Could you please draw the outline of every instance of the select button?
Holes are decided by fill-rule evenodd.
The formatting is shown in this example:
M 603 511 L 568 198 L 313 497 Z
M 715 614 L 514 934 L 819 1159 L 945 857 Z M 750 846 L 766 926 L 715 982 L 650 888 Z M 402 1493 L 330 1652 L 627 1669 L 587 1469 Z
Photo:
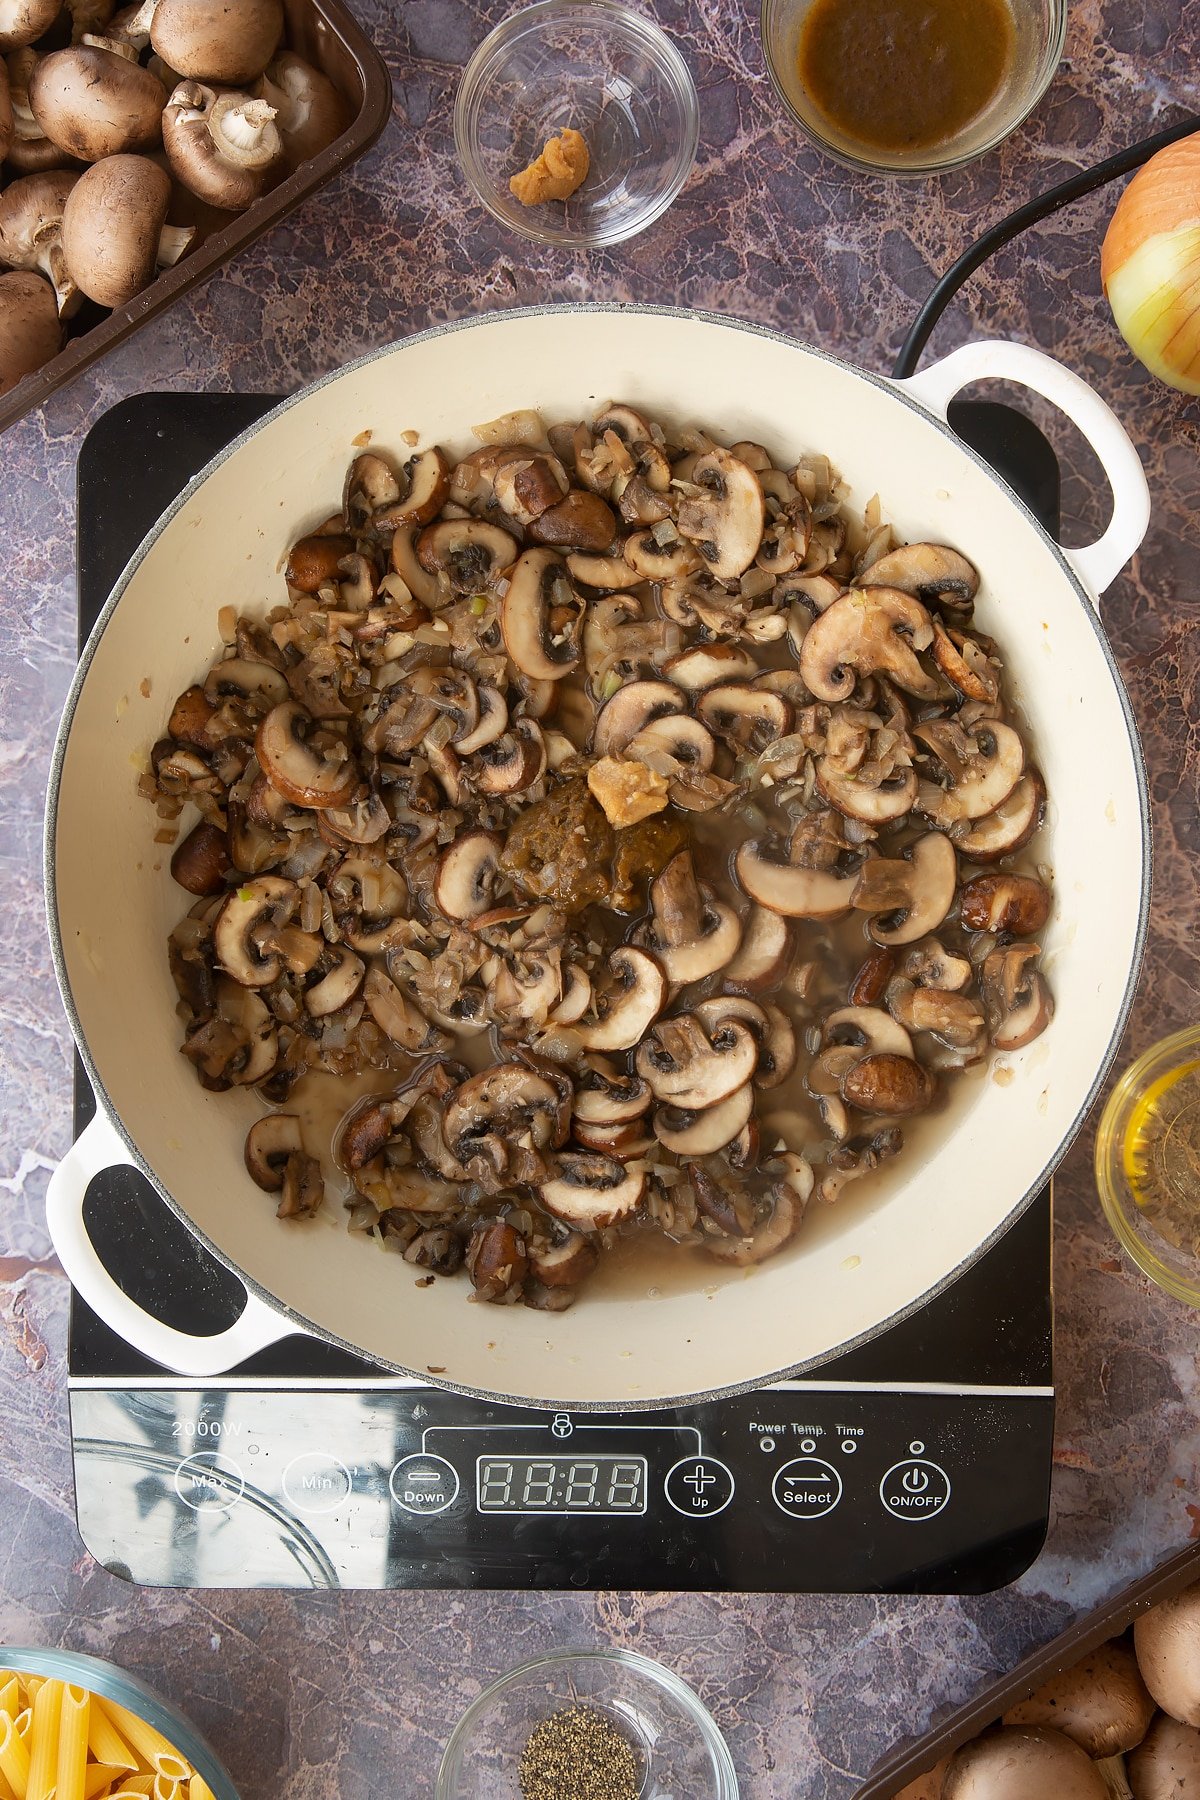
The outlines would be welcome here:
M 842 1498 L 843 1486 L 839 1471 L 831 1463 L 815 1457 L 805 1457 L 790 1461 L 777 1470 L 772 1485 L 772 1493 L 776 1506 L 789 1517 L 800 1520 L 811 1520 L 826 1516 L 836 1508 Z
M 404 1458 L 393 1467 L 389 1480 L 392 1498 L 399 1507 L 413 1515 L 434 1515 L 444 1512 L 454 1503 L 459 1491 L 459 1476 L 454 1466 L 441 1457 L 415 1453 Z

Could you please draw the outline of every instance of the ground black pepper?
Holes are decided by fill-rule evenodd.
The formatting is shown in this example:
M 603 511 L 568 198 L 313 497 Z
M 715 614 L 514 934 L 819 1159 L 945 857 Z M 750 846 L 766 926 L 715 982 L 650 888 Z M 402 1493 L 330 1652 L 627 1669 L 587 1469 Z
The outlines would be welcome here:
M 628 1739 L 602 1711 L 576 1704 L 556 1712 L 536 1726 L 529 1736 L 519 1764 L 520 1789 L 524 1800 L 637 1800 L 641 1782 L 639 1759 Z

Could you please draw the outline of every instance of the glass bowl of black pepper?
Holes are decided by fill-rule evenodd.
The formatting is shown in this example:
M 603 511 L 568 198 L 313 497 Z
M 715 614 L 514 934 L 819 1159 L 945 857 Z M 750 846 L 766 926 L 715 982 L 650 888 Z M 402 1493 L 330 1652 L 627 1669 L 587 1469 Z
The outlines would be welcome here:
M 437 1778 L 435 1800 L 682 1800 L 738 1800 L 737 1778 L 729 1752 L 713 1719 L 687 1684 L 667 1668 L 636 1653 L 615 1649 L 556 1651 L 519 1666 L 487 1687 L 461 1718 L 445 1750 Z

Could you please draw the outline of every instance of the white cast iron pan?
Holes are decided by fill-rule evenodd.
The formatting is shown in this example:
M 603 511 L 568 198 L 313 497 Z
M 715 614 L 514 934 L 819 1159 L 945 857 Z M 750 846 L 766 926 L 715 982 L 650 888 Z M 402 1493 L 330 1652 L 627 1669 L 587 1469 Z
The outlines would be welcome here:
M 200 475 L 137 552 L 91 635 L 69 698 L 55 755 L 47 828 L 48 912 L 63 995 L 101 1113 L 64 1162 L 50 1187 L 50 1224 L 63 1265 L 93 1307 L 142 1351 L 180 1371 L 212 1373 L 296 1328 L 332 1338 L 388 1366 L 498 1398 L 582 1409 L 651 1405 L 754 1386 L 872 1336 L 948 1284 L 991 1244 L 1047 1179 L 1095 1095 L 1122 1031 L 1141 951 L 1149 884 L 1146 789 L 1130 710 L 1096 613 L 1096 600 L 1138 545 L 1148 520 L 1148 494 L 1136 454 L 1110 411 L 1081 381 L 1035 351 L 1001 343 L 970 344 L 911 381 L 894 385 L 773 334 L 714 318 L 666 311 L 596 307 L 515 312 L 419 335 L 327 378 L 267 415 Z M 953 542 L 981 569 L 977 623 L 999 638 L 1049 786 L 1057 906 L 1043 943 L 1058 1014 L 1045 1036 L 1007 1061 L 1007 1076 L 964 1084 L 926 1155 L 904 1156 L 866 1191 L 810 1216 L 791 1250 L 755 1271 L 713 1271 L 711 1285 L 654 1299 L 588 1295 L 566 1315 L 468 1304 L 461 1280 L 418 1289 L 408 1265 L 348 1235 L 336 1208 L 311 1224 L 284 1227 L 244 1172 L 241 1147 L 257 1105 L 246 1093 L 206 1094 L 181 1054 L 165 938 L 184 907 L 135 782 L 172 702 L 216 652 L 218 608 L 269 606 L 282 598 L 281 559 L 292 540 L 329 513 L 360 434 L 401 453 L 403 429 L 462 450 L 472 422 L 535 404 L 549 420 L 577 417 L 607 398 L 627 399 L 672 422 L 709 421 L 722 438 L 829 453 L 862 505 L 877 491 L 901 535 Z M 249 1289 L 241 1322 L 217 1339 L 193 1340 L 147 1319 L 106 1276 L 81 1225 L 82 1196 L 96 1169 L 131 1160 Z M 1057 549 L 1008 490 L 944 425 L 945 405 L 969 380 L 1015 378 L 1057 402 L 1091 439 L 1114 488 L 1114 516 L 1102 539 L 1083 551 Z

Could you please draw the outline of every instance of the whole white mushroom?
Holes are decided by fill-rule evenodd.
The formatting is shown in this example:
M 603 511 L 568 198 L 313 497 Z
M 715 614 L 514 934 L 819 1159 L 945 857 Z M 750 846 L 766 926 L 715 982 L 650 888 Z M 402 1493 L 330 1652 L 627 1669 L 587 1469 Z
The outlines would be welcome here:
M 1110 1790 L 1100 1771 L 1083 1749 L 1060 1732 L 1040 1727 L 1005 1726 L 968 1744 L 955 1753 L 943 1781 L 941 1800 L 1110 1800 Z
M 1146 1686 L 1158 1705 L 1175 1719 L 1193 1726 L 1200 1726 L 1200 1582 L 1176 1597 L 1162 1602 L 1134 1623 L 1134 1638 L 1137 1660 Z
M 1108 1758 L 1134 1749 L 1145 1735 L 1156 1708 L 1139 1672 L 1134 1652 L 1127 1642 L 1115 1640 L 1105 1644 L 1068 1669 L 1050 1678 L 1036 1693 L 1006 1711 L 1003 1723 L 1054 1727 L 1075 1741 L 1093 1758 Z
M 1127 1759 L 1127 1772 L 1130 1789 L 1135 1800 L 1200 1800 L 1200 1731 L 1165 1714 L 1159 1714 L 1142 1743 Z

